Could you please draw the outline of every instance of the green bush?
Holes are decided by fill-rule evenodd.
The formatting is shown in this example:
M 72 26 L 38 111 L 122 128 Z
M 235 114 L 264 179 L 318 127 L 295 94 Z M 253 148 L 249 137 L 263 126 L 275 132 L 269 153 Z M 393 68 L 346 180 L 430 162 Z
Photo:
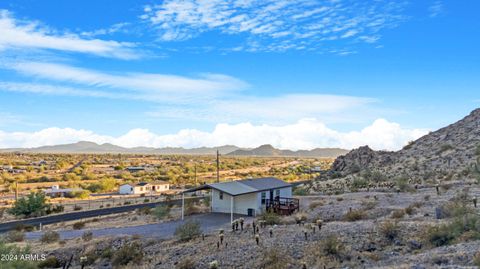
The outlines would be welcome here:
M 368 186 L 368 182 L 367 180 L 363 178 L 355 177 L 353 181 L 351 186 L 353 190 L 359 190 L 357 189 L 367 188 Z
M 152 211 L 152 215 L 153 215 L 158 219 L 163 219 L 169 216 L 170 211 L 170 207 L 167 205 L 158 205 L 160 206 L 156 206 Z
M 59 241 L 60 237 L 59 233 L 54 231 L 47 231 L 41 236 L 40 241 L 43 243 L 51 243 Z
M 177 227 L 174 234 L 182 241 L 188 241 L 200 235 L 202 231 L 201 232 L 201 227 L 199 222 L 195 221 L 189 221 Z
M 15 202 L 13 206 L 9 211 L 9 213 L 16 216 L 33 217 L 37 217 L 45 215 L 49 205 L 47 204 L 45 194 L 41 192 L 32 192 L 26 197 L 22 197 Z
M 260 219 L 264 221 L 268 225 L 272 225 L 279 224 L 280 222 L 280 216 L 274 212 L 268 211 L 264 213 L 260 216 Z
M 124 245 L 115 252 L 113 253 L 112 258 L 112 265 L 117 266 L 133 264 L 140 264 L 143 259 L 144 255 L 142 248 L 140 244 L 136 242 L 132 242 L 134 243 Z

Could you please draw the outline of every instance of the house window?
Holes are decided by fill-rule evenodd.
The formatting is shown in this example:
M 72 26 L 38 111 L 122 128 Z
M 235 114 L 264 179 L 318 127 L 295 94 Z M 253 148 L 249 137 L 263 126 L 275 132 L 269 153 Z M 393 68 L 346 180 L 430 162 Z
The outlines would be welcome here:
M 261 203 L 262 205 L 265 204 L 266 196 L 266 192 L 262 192 L 261 195 Z
M 219 199 L 222 200 L 223 200 L 223 192 L 219 192 Z

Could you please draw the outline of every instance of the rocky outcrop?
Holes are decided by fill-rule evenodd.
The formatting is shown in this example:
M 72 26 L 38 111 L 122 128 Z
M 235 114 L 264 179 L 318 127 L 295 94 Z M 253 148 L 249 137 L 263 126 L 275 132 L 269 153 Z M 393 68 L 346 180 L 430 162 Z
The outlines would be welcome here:
M 423 179 L 458 179 L 475 177 L 480 163 L 480 109 L 476 109 L 463 119 L 455 123 L 424 136 L 417 140 L 410 143 L 401 150 L 396 152 L 389 152 L 373 151 L 367 146 L 362 147 L 355 149 L 344 155 L 337 158 L 332 167 L 332 172 L 339 174 L 343 176 L 356 173 L 363 170 L 373 170 L 381 172 L 390 177 L 405 174 L 410 178 Z

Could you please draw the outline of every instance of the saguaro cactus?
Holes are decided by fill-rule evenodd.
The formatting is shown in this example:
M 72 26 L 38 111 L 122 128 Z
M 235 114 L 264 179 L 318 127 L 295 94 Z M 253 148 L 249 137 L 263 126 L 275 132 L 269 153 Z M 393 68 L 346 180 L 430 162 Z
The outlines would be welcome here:
M 319 232 L 320 231 L 322 227 L 323 223 L 324 222 L 320 219 L 319 218 L 316 222 Z
M 473 203 L 475 208 L 477 208 L 477 198 L 475 198 L 477 197 L 473 198 Z
M 256 244 L 259 245 L 259 240 L 260 238 L 258 234 L 256 234 L 255 237 Z
M 239 219 L 241 229 L 243 232 L 244 223 L 244 219 L 242 218 Z
M 269 231 L 270 237 L 273 237 L 273 228 L 270 228 Z

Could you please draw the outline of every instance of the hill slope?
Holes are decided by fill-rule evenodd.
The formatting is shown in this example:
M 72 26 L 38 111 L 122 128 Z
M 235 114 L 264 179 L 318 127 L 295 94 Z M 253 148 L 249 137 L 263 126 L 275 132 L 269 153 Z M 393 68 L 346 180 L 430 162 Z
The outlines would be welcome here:
M 362 170 L 378 171 L 383 173 L 388 176 L 395 176 L 404 175 L 410 178 L 421 179 L 425 180 L 432 179 L 459 179 L 477 176 L 480 166 L 480 109 L 476 109 L 463 119 L 446 127 L 430 133 L 409 144 L 399 151 L 393 152 L 373 151 L 367 146 L 356 149 L 343 156 L 337 158 L 334 163 L 331 171 L 343 176 L 356 173 Z

